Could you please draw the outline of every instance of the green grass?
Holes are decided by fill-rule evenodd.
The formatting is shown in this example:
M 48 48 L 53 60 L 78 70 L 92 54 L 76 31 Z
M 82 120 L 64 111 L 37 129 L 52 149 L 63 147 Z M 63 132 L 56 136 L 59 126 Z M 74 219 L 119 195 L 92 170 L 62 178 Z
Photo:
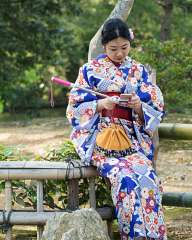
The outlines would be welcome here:
M 66 112 L 65 108 L 56 108 L 58 109 L 52 108 L 51 107 L 46 109 L 31 110 L 27 110 L 24 112 L 16 112 L 10 113 L 8 112 L 4 113 L 0 113 L 0 123 L 4 123 L 5 122 L 9 123 L 13 122 L 18 121 L 18 122 L 23 121 L 23 122 L 41 118 L 50 118 L 65 117 L 65 112 Z

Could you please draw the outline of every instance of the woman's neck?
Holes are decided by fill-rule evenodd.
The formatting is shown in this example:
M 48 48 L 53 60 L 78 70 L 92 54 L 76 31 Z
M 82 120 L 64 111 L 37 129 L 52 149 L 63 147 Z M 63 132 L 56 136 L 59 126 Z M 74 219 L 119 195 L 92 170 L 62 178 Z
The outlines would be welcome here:
M 112 60 L 108 57 L 111 62 L 117 67 L 120 67 L 121 65 L 121 63 L 117 62 L 116 62 Z

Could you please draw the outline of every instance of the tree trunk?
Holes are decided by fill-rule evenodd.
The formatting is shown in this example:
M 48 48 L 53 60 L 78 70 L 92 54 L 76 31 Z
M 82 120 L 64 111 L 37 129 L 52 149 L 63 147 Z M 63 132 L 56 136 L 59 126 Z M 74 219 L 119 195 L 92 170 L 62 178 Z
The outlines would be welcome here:
M 125 21 L 129 15 L 131 11 L 134 1 L 135 0 L 119 0 L 115 6 L 113 10 L 109 16 L 106 20 L 117 17 L 120 18 Z M 102 25 L 99 29 L 95 35 L 91 40 L 89 45 L 88 60 L 90 60 L 94 58 L 99 54 L 103 52 L 103 48 L 101 42 L 101 35 Z
M 161 41 L 165 41 L 169 39 L 171 32 L 171 17 L 173 9 L 173 0 L 165 0 L 161 1 L 158 1 L 159 5 L 161 5 L 164 11 L 164 15 L 162 17 L 161 24 L 160 39 Z

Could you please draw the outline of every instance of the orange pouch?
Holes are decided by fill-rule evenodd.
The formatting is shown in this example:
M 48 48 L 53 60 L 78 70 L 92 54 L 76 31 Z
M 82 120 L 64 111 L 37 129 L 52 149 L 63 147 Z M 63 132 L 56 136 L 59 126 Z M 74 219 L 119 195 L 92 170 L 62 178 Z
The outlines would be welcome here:
M 122 126 L 112 123 L 111 126 L 108 127 L 103 129 L 102 131 L 98 133 L 96 140 L 96 145 L 101 148 L 104 149 L 108 150 L 123 151 L 131 148 L 131 144 L 130 140 L 125 132 L 124 128 Z

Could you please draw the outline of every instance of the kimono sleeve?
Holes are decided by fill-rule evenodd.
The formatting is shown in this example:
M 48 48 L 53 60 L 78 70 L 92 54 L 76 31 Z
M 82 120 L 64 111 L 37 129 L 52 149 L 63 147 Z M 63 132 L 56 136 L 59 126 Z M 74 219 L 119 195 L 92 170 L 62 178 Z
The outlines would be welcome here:
M 84 66 L 80 68 L 78 76 L 75 84 L 76 87 L 72 89 L 69 95 L 69 101 L 66 112 L 66 115 L 72 127 L 71 139 L 75 147 L 78 154 L 85 165 L 90 165 L 90 162 L 92 155 L 95 141 L 97 132 L 97 128 L 99 120 L 99 115 L 96 110 L 97 108 L 97 97 L 93 94 L 79 88 L 78 87 L 82 87 L 88 89 L 93 89 L 88 79 L 87 74 L 87 68 L 85 64 Z
M 162 93 L 160 89 L 156 84 L 152 83 L 151 79 L 149 76 L 149 74 L 144 66 L 142 68 L 142 79 L 138 92 L 142 102 L 142 107 L 144 119 L 144 131 L 148 133 L 151 137 L 153 133 L 157 128 L 161 121 L 163 116 L 164 116 L 164 101 Z
M 96 95 L 93 94 L 79 88 L 77 86 L 82 87 L 87 89 L 91 89 L 92 88 L 89 83 L 87 76 L 87 69 L 85 65 L 84 66 L 80 68 L 79 72 L 75 85 L 78 88 L 73 88 L 70 92 L 69 97 L 69 101 L 66 113 L 66 115 L 73 128 L 80 129 L 85 129 L 89 130 L 91 127 L 91 123 L 96 114 L 98 115 L 96 112 L 97 103 L 97 99 Z

